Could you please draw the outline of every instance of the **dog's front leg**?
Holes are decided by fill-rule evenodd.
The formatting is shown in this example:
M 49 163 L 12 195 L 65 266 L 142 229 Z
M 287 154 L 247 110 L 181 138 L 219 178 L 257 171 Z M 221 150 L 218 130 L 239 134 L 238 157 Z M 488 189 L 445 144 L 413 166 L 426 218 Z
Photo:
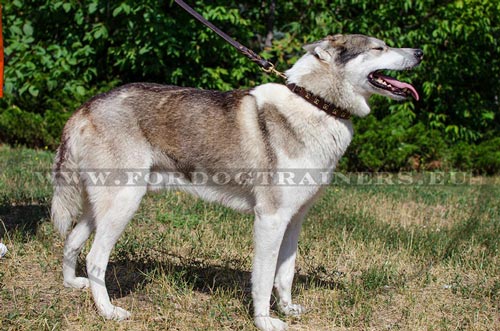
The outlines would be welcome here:
M 299 315 L 306 311 L 301 305 L 291 303 L 292 301 L 291 292 L 295 269 L 295 263 L 297 252 L 299 236 L 303 221 L 309 209 L 310 205 L 306 205 L 300 209 L 298 213 L 294 215 L 290 223 L 287 228 L 282 241 L 278 258 L 276 273 L 274 283 L 274 285 L 278 293 L 278 306 L 281 312 L 287 315 Z
M 262 211 L 264 209 L 256 206 L 255 211 L 254 238 L 254 246 L 255 246 L 252 277 L 252 293 L 254 308 L 254 322 L 257 328 L 263 331 L 279 331 L 287 329 L 287 325 L 280 320 L 269 316 L 270 302 L 277 262 L 280 248 L 283 237 L 290 219 L 287 214 L 279 211 L 271 213 Z

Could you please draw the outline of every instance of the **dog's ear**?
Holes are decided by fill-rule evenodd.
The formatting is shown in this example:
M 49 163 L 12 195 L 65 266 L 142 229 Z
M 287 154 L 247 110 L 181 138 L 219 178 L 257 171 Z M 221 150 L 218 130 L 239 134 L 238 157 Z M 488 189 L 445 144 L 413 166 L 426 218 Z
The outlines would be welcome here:
M 316 52 L 313 50 L 321 44 L 322 40 L 311 43 L 303 45 L 303 49 L 312 54 L 313 54 Z
M 330 35 L 325 38 L 325 40 L 328 40 L 333 47 L 339 46 L 345 44 L 346 40 L 346 38 L 344 35 L 340 34 L 335 34 L 337 35 Z
M 314 50 L 314 55 L 319 59 L 325 62 L 330 62 L 332 56 L 331 55 L 328 51 L 320 46 L 316 46 Z
M 308 52 L 312 54 L 322 61 L 329 62 L 332 56 L 330 52 L 328 52 L 329 49 L 341 46 L 345 43 L 345 36 L 341 34 L 334 35 L 330 35 L 321 40 L 308 44 L 304 45 L 303 48 Z
M 327 50 L 331 47 L 329 41 L 326 39 L 324 39 L 313 43 L 307 44 L 303 46 L 304 50 L 315 56 L 319 59 L 323 61 L 328 62 L 331 60 L 331 55 Z

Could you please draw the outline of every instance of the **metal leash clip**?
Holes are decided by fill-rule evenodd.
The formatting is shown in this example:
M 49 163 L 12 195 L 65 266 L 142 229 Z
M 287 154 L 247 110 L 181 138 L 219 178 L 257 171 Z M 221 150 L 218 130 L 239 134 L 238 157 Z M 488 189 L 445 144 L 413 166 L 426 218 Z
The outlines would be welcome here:
M 275 68 L 274 64 L 267 62 L 271 65 L 267 68 L 261 67 L 261 68 L 264 72 L 268 74 L 272 73 L 286 80 L 287 78 L 287 76 L 283 73 L 279 71 L 276 69 Z

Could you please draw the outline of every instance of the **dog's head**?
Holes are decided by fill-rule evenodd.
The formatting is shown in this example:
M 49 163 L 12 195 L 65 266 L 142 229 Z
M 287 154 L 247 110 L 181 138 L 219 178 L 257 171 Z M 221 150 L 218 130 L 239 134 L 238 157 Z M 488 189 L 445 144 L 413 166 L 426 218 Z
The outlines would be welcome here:
M 417 100 L 419 99 L 418 93 L 412 85 L 383 74 L 383 70 L 408 70 L 419 64 L 423 57 L 423 51 L 419 49 L 407 48 L 394 48 L 387 46 L 382 40 L 362 35 L 340 35 L 329 36 L 319 41 L 303 46 L 308 53 L 304 58 L 309 59 L 305 67 L 313 67 L 314 76 L 304 80 L 306 85 L 315 84 L 310 80 L 325 81 L 324 84 L 334 85 L 335 100 L 341 102 L 350 102 L 357 97 L 361 97 L 366 100 L 373 94 L 384 95 L 396 100 L 403 100 L 411 96 Z M 369 108 L 366 104 L 367 109 L 353 110 L 360 115 L 364 115 L 369 112 Z M 315 57 L 313 61 L 311 55 Z

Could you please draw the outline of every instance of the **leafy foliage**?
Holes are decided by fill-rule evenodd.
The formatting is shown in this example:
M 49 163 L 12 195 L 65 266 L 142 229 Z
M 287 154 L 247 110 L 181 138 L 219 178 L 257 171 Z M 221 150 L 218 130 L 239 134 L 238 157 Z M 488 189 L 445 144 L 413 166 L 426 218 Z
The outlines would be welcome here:
M 420 160 L 421 168 L 439 160 L 440 166 L 491 172 L 500 172 L 498 155 L 499 109 L 500 83 L 500 2 L 485 0 L 464 0 L 448 1 L 426 0 L 381 1 L 369 0 L 315 0 L 278 2 L 273 0 L 261 2 L 192 0 L 193 7 L 226 32 L 275 63 L 279 69 L 285 70 L 302 54 L 301 45 L 334 33 L 363 33 L 386 40 L 390 45 L 402 47 L 421 47 L 425 53 L 425 60 L 419 69 L 403 74 L 402 79 L 410 81 L 421 90 L 422 100 L 417 103 L 397 103 L 381 98 L 373 98 L 373 115 L 356 121 L 357 134 L 343 166 L 347 170 L 396 170 L 411 167 L 414 159 Z M 212 32 L 194 20 L 171 0 L 118 1 L 100 0 L 13 0 L 4 4 L 3 14 L 6 55 L 5 83 L 6 95 L 0 102 L 0 140 L 11 143 L 56 147 L 64 122 L 79 105 L 91 96 L 123 83 L 134 81 L 146 81 L 224 90 L 253 86 L 278 79 L 261 74 L 258 68 Z M 478 150 L 484 150 L 489 155 L 477 155 Z

